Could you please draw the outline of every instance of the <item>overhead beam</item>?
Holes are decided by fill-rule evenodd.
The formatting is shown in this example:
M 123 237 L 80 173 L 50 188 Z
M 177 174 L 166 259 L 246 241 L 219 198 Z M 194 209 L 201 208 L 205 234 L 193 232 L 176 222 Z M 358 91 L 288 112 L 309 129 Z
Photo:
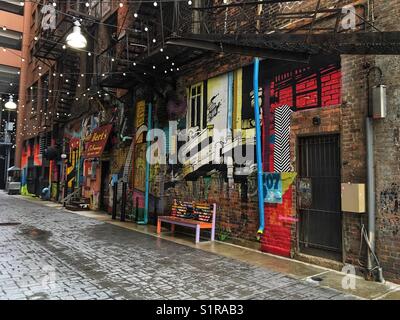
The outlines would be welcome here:
M 209 42 L 218 45 L 222 43 L 225 47 L 227 44 L 242 47 L 259 48 L 264 50 L 268 49 L 281 50 L 284 52 L 316 54 L 327 53 L 352 54 L 360 54 L 364 55 L 373 54 L 379 55 L 400 54 L 400 31 L 390 31 L 386 32 L 360 32 L 338 33 L 301 34 L 289 33 L 251 34 L 230 35 L 222 34 L 194 34 L 188 35 L 183 38 L 176 38 L 169 41 L 175 41 L 181 39 L 202 42 Z
M 247 46 L 239 44 L 226 43 L 222 41 L 218 42 L 218 43 L 210 41 L 205 40 L 182 38 L 177 38 L 165 41 L 167 45 L 171 45 L 188 47 L 216 52 L 233 53 L 248 56 L 255 56 L 261 58 L 275 59 L 280 60 L 300 62 L 307 63 L 309 60 L 309 54 L 305 53 L 299 53 L 280 50 L 271 49 L 252 46 Z

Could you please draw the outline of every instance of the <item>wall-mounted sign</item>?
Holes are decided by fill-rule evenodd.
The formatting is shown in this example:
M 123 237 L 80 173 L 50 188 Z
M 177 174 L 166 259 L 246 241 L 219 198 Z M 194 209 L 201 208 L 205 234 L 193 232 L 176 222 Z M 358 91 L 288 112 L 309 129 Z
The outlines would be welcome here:
M 297 194 L 298 204 L 299 209 L 307 209 L 311 207 L 312 205 L 312 183 L 311 178 L 300 178 L 298 182 Z
M 281 174 L 279 173 L 274 172 L 272 173 L 265 173 L 264 176 L 264 202 L 269 203 L 282 204 L 282 183 Z
M 113 125 L 108 125 L 104 126 L 94 129 L 86 145 L 85 156 L 87 158 L 96 158 L 101 156 L 103 152 Z

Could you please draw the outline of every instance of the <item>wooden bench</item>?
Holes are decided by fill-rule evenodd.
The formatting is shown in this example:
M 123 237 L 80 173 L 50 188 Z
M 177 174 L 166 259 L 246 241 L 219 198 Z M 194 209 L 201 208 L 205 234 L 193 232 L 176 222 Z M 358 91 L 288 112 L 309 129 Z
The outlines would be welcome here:
M 205 203 L 185 202 L 174 200 L 170 216 L 159 216 L 157 223 L 157 233 L 160 234 L 161 232 L 161 226 L 162 222 L 171 224 L 171 231 L 174 232 L 175 230 L 175 225 L 178 225 L 195 229 L 196 231 L 196 235 L 195 242 L 198 243 L 200 242 L 200 233 L 202 229 L 211 229 L 211 241 L 214 241 L 215 237 L 216 206 L 215 203 L 211 205 Z

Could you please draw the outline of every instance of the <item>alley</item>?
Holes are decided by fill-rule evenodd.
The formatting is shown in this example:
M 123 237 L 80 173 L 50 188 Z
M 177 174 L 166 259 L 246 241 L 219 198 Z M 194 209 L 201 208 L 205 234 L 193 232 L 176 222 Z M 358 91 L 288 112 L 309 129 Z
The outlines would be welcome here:
M 128 230 L 66 211 L 44 207 L 40 202 L 36 203 L 0 193 L 0 299 L 345 299 L 355 298 L 331 289 L 321 288 L 313 284 L 295 279 L 280 273 L 213 254 Z

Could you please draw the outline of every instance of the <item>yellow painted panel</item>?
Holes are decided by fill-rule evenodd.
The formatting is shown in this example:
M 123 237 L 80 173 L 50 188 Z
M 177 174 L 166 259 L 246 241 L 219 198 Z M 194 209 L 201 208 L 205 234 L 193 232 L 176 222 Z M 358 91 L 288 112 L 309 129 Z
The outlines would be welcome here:
M 233 129 L 241 129 L 242 111 L 242 77 L 243 73 L 242 69 L 239 69 L 234 72 L 234 91 L 233 122 Z

